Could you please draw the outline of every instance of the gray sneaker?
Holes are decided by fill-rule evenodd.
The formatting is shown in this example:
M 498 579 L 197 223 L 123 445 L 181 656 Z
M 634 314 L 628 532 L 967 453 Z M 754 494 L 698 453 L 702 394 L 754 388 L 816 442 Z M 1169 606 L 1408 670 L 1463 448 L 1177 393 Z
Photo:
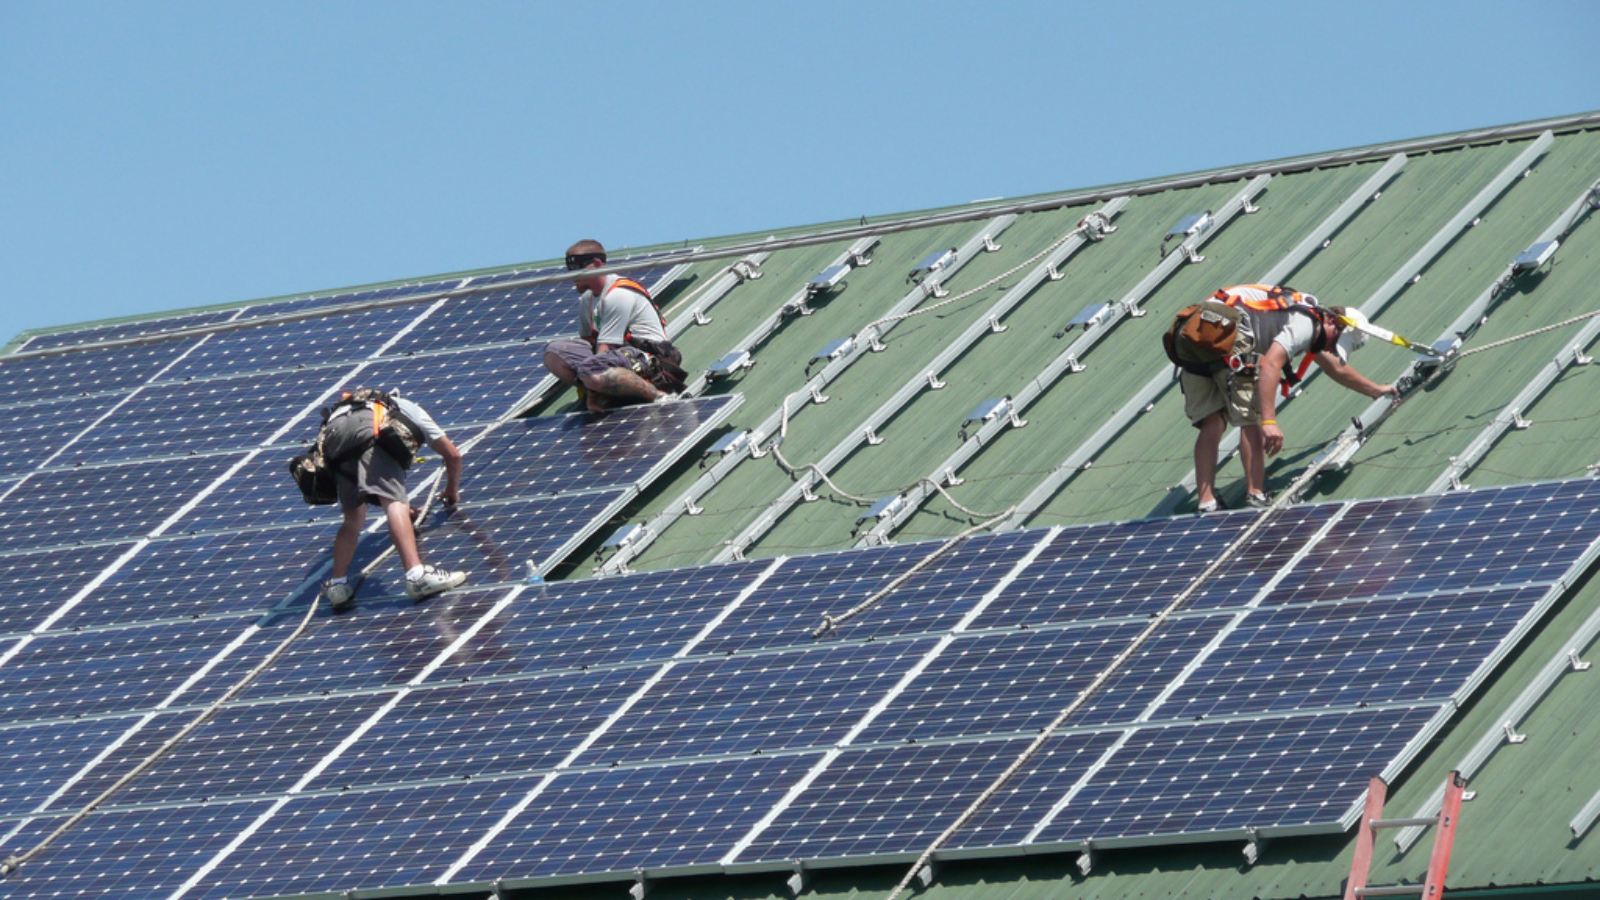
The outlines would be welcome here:
M 407 579 L 405 592 L 409 599 L 420 600 L 445 592 L 466 582 L 467 572 L 443 570 L 430 565 L 425 565 L 423 574 L 415 579 Z
M 1271 497 L 1263 493 L 1248 493 L 1246 503 L 1249 508 L 1262 509 L 1270 507 L 1272 503 Z
M 329 601 L 331 607 L 338 609 L 343 608 L 351 604 L 354 600 L 355 590 L 353 586 L 347 582 L 337 584 L 324 581 L 321 586 L 321 595 Z

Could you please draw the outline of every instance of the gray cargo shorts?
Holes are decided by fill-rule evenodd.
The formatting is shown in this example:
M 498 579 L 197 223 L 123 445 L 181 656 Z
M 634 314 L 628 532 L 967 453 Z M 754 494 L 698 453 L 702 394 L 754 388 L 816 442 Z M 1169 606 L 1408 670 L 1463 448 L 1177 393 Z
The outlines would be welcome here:
M 323 445 L 325 458 L 335 460 L 365 443 L 365 450 L 335 465 L 337 490 L 341 509 L 350 510 L 366 504 L 381 505 L 389 501 L 409 502 L 406 486 L 406 472 L 395 459 L 372 442 L 373 415 L 369 408 L 346 413 L 330 421 Z
M 626 369 L 642 376 L 648 371 L 651 360 L 645 352 L 630 346 L 621 346 L 596 354 L 587 341 L 580 338 L 566 338 L 551 342 L 546 347 L 546 352 L 556 355 L 581 379 L 587 376 L 597 375 L 614 368 Z
M 1182 371 L 1179 382 L 1185 398 L 1185 414 L 1195 427 L 1199 427 L 1203 419 L 1216 412 L 1222 412 L 1228 426 L 1259 425 L 1260 416 L 1256 398 L 1256 379 L 1252 377 L 1240 377 L 1226 368 L 1209 376 Z

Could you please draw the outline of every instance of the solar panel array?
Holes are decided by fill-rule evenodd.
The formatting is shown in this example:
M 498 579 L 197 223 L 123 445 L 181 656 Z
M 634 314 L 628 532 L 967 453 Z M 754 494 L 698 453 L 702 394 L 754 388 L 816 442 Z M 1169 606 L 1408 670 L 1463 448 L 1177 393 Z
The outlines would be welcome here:
M 921 544 L 544 584 L 525 584 L 497 541 L 536 546 L 539 520 L 577 514 L 649 464 L 661 435 L 702 433 L 675 419 L 628 432 L 619 416 L 585 433 L 581 416 L 527 421 L 491 432 L 473 457 L 494 492 L 514 491 L 518 473 L 546 466 L 574 490 L 466 507 L 430 532 L 431 548 L 473 571 L 473 586 L 418 605 L 395 598 L 391 574 L 369 580 L 356 615 L 324 616 L 244 693 L 152 770 L 7 880 L 11 897 L 97 892 L 122 896 L 231 897 L 677 871 L 726 866 L 788 870 L 792 860 L 906 860 L 933 841 L 1117 657 L 1158 620 L 1152 634 L 947 846 L 951 855 L 996 851 L 1339 830 L 1372 775 L 1403 762 L 1446 721 L 1461 696 L 1600 553 L 1600 486 L 1589 480 L 1289 509 L 1254 535 L 1231 564 L 1173 616 L 1151 619 L 1258 516 L 1256 511 L 979 536 L 960 542 L 864 612 L 817 640 L 817 623 L 879 592 L 941 546 Z M 295 573 L 274 568 L 273 547 L 318 552 L 328 533 L 315 525 L 282 523 L 153 541 L 96 583 L 132 539 L 0 554 L 0 568 L 88 598 L 35 634 L 16 610 L 0 643 L 0 762 L 17 774 L 0 793 L 0 850 L 18 853 L 144 756 L 263 656 L 300 618 L 289 603 L 259 616 L 262 599 L 292 592 Z M 592 443 L 552 464 L 551 449 L 588 432 Z M 194 597 L 196 618 L 163 605 Z

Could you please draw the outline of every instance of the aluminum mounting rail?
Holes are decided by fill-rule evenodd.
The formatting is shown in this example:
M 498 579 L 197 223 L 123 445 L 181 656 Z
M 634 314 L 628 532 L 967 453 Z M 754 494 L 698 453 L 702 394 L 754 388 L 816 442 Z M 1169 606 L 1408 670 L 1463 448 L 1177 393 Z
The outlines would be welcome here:
M 751 254 L 726 267 L 698 292 L 694 303 L 685 310 L 671 310 L 676 326 L 669 324 L 668 331 L 669 339 L 675 340 L 691 323 L 701 325 L 709 324 L 712 320 L 705 316 L 705 312 L 722 299 L 736 287 L 746 281 L 762 278 L 761 267 L 771 253 L 766 250 Z
M 1594 318 L 1582 329 L 1475 438 L 1460 454 L 1452 457 L 1446 469 L 1426 490 L 1431 493 L 1463 488 L 1462 478 L 1481 461 L 1508 430 L 1529 427 L 1523 415 L 1556 381 L 1568 368 L 1585 365 L 1593 360 L 1583 353 L 1600 335 L 1600 318 Z M 1587 196 L 1568 210 L 1572 223 L 1566 229 L 1568 233 L 1590 206 L 1591 200 Z
M 1080 224 L 1051 252 L 1015 285 L 1007 290 L 932 361 L 915 374 L 892 396 L 821 459 L 797 473 L 795 482 L 719 553 L 714 561 L 721 562 L 735 558 L 775 525 L 796 503 L 816 499 L 812 491 L 821 480 L 818 470 L 826 474 L 842 463 L 862 445 L 881 443 L 876 431 L 883 427 L 910 402 L 925 390 L 936 390 L 943 386 L 937 376 L 988 334 L 996 333 L 1004 328 L 999 322 L 1041 285 L 1060 277 L 1058 269 L 1080 249 L 1098 238 L 1086 236 L 1086 229 Z M 1089 216 L 1108 224 L 1130 201 L 1124 196 L 1114 199 Z
M 1547 132 L 1537 139 L 1482 189 L 1420 249 L 1357 308 L 1370 320 L 1376 320 L 1406 287 L 1420 280 L 1423 272 L 1467 229 L 1474 226 L 1485 211 L 1496 202 L 1511 186 L 1525 177 L 1553 141 L 1553 135 Z M 1152 515 L 1169 515 L 1196 487 L 1196 477 L 1193 469 L 1153 511 Z M 1230 430 L 1219 446 L 1218 469 L 1236 454 L 1240 437 L 1238 428 Z M 1313 367 L 1296 390 L 1278 404 L 1279 411 L 1305 390 L 1321 370 Z
M 1008 212 L 987 222 L 980 230 L 954 251 L 945 266 L 931 272 L 880 319 L 881 325 L 871 323 L 851 338 L 850 349 L 837 355 L 798 392 L 788 395 L 785 402 L 796 401 L 788 413 L 790 417 L 816 398 L 822 397 L 821 390 L 844 372 L 897 324 L 898 317 L 909 313 L 938 291 L 942 283 L 982 252 L 998 248 L 994 240 L 1019 217 Z M 595 569 L 597 574 L 615 574 L 627 571 L 627 563 L 636 558 L 681 517 L 699 512 L 698 501 L 707 495 L 745 459 L 771 452 L 761 446 L 768 440 L 775 437 L 785 421 L 785 410 L 781 407 L 739 441 L 729 446 L 715 464 L 644 526 L 638 536 Z
M 1251 180 L 1214 215 L 1214 223 L 1210 228 L 1190 236 L 1166 255 L 1152 271 L 1111 308 L 1111 314 L 1097 325 L 1091 326 L 1014 396 L 1011 407 L 1020 414 L 1065 374 L 1082 370 L 1081 358 L 1126 317 L 1134 314 L 1145 300 L 1180 267 L 1194 258 L 1196 250 L 1223 229 L 1238 215 L 1252 209 L 1249 202 L 1266 188 L 1272 176 L 1263 174 Z M 930 474 L 929 478 L 949 480 L 1004 428 L 1010 425 L 1009 417 L 996 416 L 982 426 Z M 885 516 L 856 543 L 858 547 L 882 543 L 928 500 L 935 491 L 925 480 L 905 493 L 905 501 L 893 512 Z M 1109 425 L 1099 430 L 1081 452 L 1092 454 L 1107 442 L 1150 401 L 1135 399 L 1118 412 L 1118 417 L 1126 416 L 1125 422 L 1114 431 L 1108 431 Z M 1164 371 L 1161 376 L 1146 387 L 1144 393 L 1155 387 L 1157 394 L 1168 386 L 1170 378 Z M 1001 528 L 1012 527 L 1017 520 L 1014 516 L 1001 523 Z
M 772 335 L 788 319 L 795 315 L 802 315 L 805 302 L 812 293 L 808 287 L 803 287 L 733 347 L 729 355 L 752 352 Z M 875 237 L 860 238 L 831 262 L 829 267 L 844 267 L 852 269 L 870 264 L 869 253 L 880 241 Z M 712 380 L 709 370 L 703 370 L 686 388 L 682 395 L 691 397 L 698 396 Z

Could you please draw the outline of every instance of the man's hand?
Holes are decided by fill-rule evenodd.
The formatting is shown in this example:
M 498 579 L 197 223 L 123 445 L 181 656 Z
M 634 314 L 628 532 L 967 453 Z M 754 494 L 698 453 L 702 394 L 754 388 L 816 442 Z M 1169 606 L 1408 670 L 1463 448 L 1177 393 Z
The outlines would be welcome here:
M 1261 424 L 1265 453 L 1269 456 L 1276 455 L 1284 447 L 1284 433 L 1274 421 L 1273 423 L 1265 423 Z
M 459 489 L 446 488 L 439 496 L 440 502 L 447 507 L 453 507 L 459 502 L 460 498 Z
M 1391 383 L 1391 384 L 1378 385 L 1376 392 L 1372 396 L 1374 400 L 1379 397 L 1388 396 L 1399 399 L 1399 391 L 1396 385 Z
M 408 511 L 409 519 L 414 526 L 423 511 L 420 508 L 415 506 L 408 506 Z

